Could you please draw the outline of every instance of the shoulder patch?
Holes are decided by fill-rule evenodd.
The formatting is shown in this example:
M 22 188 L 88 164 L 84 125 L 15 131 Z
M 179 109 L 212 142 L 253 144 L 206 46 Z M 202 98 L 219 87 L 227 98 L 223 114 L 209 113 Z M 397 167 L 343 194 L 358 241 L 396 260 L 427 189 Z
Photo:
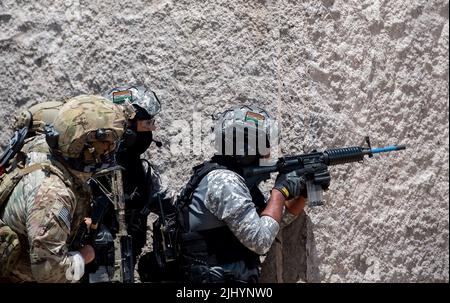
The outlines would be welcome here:
M 70 213 L 68 209 L 65 206 L 61 208 L 58 214 L 58 216 L 61 220 L 66 226 L 70 231 Z

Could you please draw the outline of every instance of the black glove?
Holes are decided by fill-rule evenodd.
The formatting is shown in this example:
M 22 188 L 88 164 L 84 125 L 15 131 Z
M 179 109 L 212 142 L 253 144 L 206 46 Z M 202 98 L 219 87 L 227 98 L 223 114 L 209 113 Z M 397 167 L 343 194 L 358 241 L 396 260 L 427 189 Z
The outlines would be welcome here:
M 114 246 L 114 238 L 110 231 L 104 224 L 99 226 L 99 230 L 96 232 L 95 237 L 90 245 L 94 248 L 95 253 L 95 257 L 94 261 L 86 265 L 86 269 L 85 272 L 89 273 L 93 273 L 97 271 L 100 266 L 107 266 L 114 267 L 114 261 L 115 263 L 114 255 L 115 251 Z
M 315 172 L 314 175 L 314 184 L 319 185 L 321 186 L 324 191 L 328 190 L 330 183 L 331 177 L 328 170 L 328 167 L 324 165 L 323 169 L 320 170 Z
M 282 173 L 278 174 L 275 184 L 274 188 L 280 191 L 285 197 L 288 200 L 302 196 L 306 196 L 306 185 L 304 176 L 299 174 L 296 170 L 288 173 Z

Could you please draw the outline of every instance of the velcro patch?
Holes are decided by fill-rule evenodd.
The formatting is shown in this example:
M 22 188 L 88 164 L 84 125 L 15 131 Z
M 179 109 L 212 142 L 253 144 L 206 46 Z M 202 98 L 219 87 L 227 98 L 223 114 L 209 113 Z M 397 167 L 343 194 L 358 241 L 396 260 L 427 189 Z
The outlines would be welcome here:
M 245 121 L 252 121 L 256 123 L 257 124 L 265 120 L 265 117 L 263 115 L 253 112 L 247 112 L 245 117 Z
M 120 104 L 121 104 L 126 101 L 131 102 L 132 100 L 132 94 L 130 90 L 123 90 L 125 91 L 121 91 L 113 92 L 113 103 Z
M 64 222 L 68 229 L 70 230 L 70 214 L 69 210 L 65 207 L 62 207 L 58 214 L 58 218 L 60 218 L 62 222 Z

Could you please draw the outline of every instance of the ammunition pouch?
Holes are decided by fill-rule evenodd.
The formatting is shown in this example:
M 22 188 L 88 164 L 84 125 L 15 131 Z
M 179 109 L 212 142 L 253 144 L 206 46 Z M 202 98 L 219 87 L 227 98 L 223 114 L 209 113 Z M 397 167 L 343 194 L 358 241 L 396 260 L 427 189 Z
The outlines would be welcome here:
M 192 283 L 257 283 L 259 276 L 259 272 L 257 268 L 248 268 L 237 263 L 235 264 L 229 264 L 232 266 L 209 266 L 197 264 L 195 265 L 190 265 L 184 268 L 184 272 L 185 274 L 184 279 Z
M 239 241 L 226 226 L 208 230 L 197 232 L 182 233 L 180 237 L 181 255 L 182 265 L 185 279 L 190 282 L 198 282 L 205 281 L 206 283 L 223 282 L 249 282 L 256 281 L 259 275 L 258 270 L 260 264 L 258 255 L 242 245 Z M 254 275 L 250 275 L 249 272 L 254 272 Z
M 100 224 L 100 229 L 94 241 L 93 245 L 95 250 L 96 256 L 94 261 L 98 267 L 102 265 L 114 267 L 114 251 L 115 253 L 114 246 L 114 239 L 111 233 L 106 226 Z
M 175 220 L 167 220 L 165 228 L 162 228 L 160 218 L 153 223 L 153 251 L 144 255 L 139 259 L 138 270 L 142 282 L 158 282 L 169 281 L 174 282 L 180 280 L 179 264 L 178 259 L 178 245 L 177 241 L 178 231 L 175 225 Z M 168 217 L 175 215 L 175 213 L 167 216 Z

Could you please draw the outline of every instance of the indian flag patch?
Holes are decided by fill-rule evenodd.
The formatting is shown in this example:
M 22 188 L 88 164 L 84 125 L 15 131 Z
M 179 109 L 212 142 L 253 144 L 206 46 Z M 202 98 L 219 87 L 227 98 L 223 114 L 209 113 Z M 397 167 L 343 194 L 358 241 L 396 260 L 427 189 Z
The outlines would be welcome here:
M 265 119 L 266 118 L 262 115 L 257 113 L 251 112 L 247 112 L 246 116 L 245 117 L 245 121 L 252 121 L 254 122 L 258 125 L 259 122 L 263 122 Z
M 126 101 L 131 102 L 132 100 L 132 94 L 130 90 L 123 90 L 125 91 L 121 91 L 113 92 L 113 103 L 120 104 L 121 104 Z

